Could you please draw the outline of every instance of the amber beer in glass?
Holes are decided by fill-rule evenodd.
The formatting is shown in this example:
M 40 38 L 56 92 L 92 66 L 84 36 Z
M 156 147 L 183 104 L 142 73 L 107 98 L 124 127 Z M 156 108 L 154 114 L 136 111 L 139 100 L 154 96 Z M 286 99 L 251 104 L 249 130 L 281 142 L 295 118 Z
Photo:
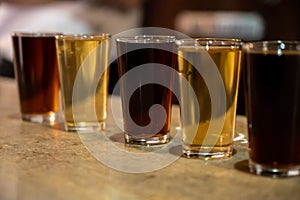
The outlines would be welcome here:
M 170 128 L 172 97 L 172 80 L 173 74 L 159 69 L 159 64 L 164 65 L 174 70 L 175 58 L 175 54 L 173 53 L 175 46 L 175 36 L 147 35 L 140 35 L 142 36 L 126 37 L 117 38 L 118 66 L 119 76 L 120 78 L 132 69 L 146 64 L 150 67 L 154 67 L 152 71 L 148 72 L 141 70 L 134 78 L 124 78 L 120 83 L 120 88 L 122 103 L 125 138 L 125 142 L 128 144 L 147 145 L 153 145 L 167 143 L 170 139 Z M 159 112 L 154 111 L 152 118 L 149 114 L 151 107 L 155 105 L 160 105 L 165 111 L 166 115 L 166 119 L 162 118 L 165 117 Z M 128 86 L 138 81 L 139 87 L 135 91 L 131 93 Z M 144 82 L 145 76 L 152 78 L 153 82 L 147 84 Z M 159 129 L 155 126 L 164 120 L 164 124 Z M 163 85 L 154 80 L 157 78 L 165 84 Z M 145 127 L 150 124 L 154 125 L 145 128 Z M 129 101 L 129 105 L 125 103 Z
M 57 52 L 59 64 L 59 71 L 62 94 L 62 103 L 65 120 L 65 129 L 68 131 L 79 131 L 101 129 L 105 129 L 105 122 L 107 115 L 107 104 L 108 88 L 109 70 L 108 66 L 109 52 L 109 41 L 110 35 L 106 34 L 92 35 L 85 34 L 75 35 L 65 35 L 61 34 L 56 37 Z M 80 84 L 82 88 L 82 98 L 75 102 L 73 102 L 74 84 L 77 76 L 80 76 L 82 81 Z M 97 86 L 94 94 L 90 94 L 86 93 L 93 87 L 94 81 L 97 81 L 97 73 L 102 70 L 104 71 L 99 80 L 96 84 Z M 74 109 L 80 112 L 75 116 Z M 96 113 L 96 117 L 94 119 L 94 113 Z
M 180 84 L 180 92 L 185 95 L 181 95 L 182 107 L 181 111 L 183 138 L 183 152 L 186 157 L 194 157 L 204 159 L 214 159 L 231 157 L 233 150 L 233 142 L 235 127 L 237 99 L 241 60 L 241 41 L 234 39 L 202 38 L 196 39 L 185 39 L 177 41 L 178 49 L 178 70 L 181 77 L 186 79 L 194 91 L 197 98 L 197 102 L 193 102 L 191 98 L 192 94 L 187 94 L 189 90 L 184 84 Z M 217 69 L 223 82 L 226 95 L 226 112 L 217 112 L 217 116 L 212 116 L 212 106 L 218 106 L 212 104 L 210 91 L 208 89 L 207 84 L 203 78 L 203 74 L 193 64 L 211 71 L 213 67 Z M 224 124 L 221 132 L 215 131 L 208 133 L 209 124 L 215 121 L 224 118 Z M 222 88 L 213 88 L 215 89 L 211 92 L 218 93 Z M 195 110 L 196 105 L 199 109 L 200 115 Z M 190 130 L 196 130 L 196 135 L 192 134 Z M 200 116 L 197 120 L 195 116 Z
M 249 145 L 249 157 L 250 155 L 249 165 L 251 172 L 261 175 L 278 176 L 292 176 L 299 175 L 300 171 L 300 75 L 300 42 L 296 41 L 262 41 L 260 42 L 247 43 L 245 46 L 246 78 L 246 107 L 248 123 Z
M 21 111 L 23 120 L 41 123 L 54 123 L 56 120 L 59 103 L 59 82 L 57 60 L 55 42 L 55 33 L 36 33 L 14 32 L 12 36 L 14 55 L 14 65 L 15 73 L 18 84 Z

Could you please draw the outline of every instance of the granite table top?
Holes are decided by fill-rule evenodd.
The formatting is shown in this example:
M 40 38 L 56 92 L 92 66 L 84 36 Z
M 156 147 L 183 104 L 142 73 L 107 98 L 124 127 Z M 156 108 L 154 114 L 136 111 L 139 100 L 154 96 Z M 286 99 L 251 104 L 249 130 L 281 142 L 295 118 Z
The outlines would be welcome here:
M 290 199 L 300 199 L 300 177 L 286 178 L 274 178 L 257 176 L 249 173 L 247 165 L 248 160 L 247 143 L 246 118 L 242 116 L 237 116 L 236 133 L 234 146 L 235 152 L 232 158 L 223 160 L 208 161 L 179 157 L 173 162 L 157 170 L 143 173 L 130 173 L 115 169 L 97 159 L 91 150 L 86 148 L 79 134 L 75 132 L 65 132 L 59 124 L 53 127 L 21 121 L 19 110 L 19 104 L 16 83 L 14 79 L 0 78 L 0 200 L 27 199 L 70 199 L 74 200 L 79 199 L 183 199 L 220 199 L 224 200 L 247 199 L 265 200 L 270 199 Z M 116 126 L 110 114 L 108 120 L 108 127 Z M 122 142 L 117 138 L 111 142 L 120 146 Z M 105 148 L 105 145 L 101 146 L 96 144 L 98 148 Z M 113 133 L 115 128 L 107 128 Z M 175 118 L 173 125 L 177 123 Z M 113 99 L 118 97 L 110 97 Z

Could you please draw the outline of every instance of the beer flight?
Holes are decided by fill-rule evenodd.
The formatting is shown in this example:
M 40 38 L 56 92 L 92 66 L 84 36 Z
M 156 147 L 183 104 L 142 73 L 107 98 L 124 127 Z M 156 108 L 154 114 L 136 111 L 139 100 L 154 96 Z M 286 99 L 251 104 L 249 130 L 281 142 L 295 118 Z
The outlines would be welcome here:
M 233 154 L 233 146 L 236 118 L 238 90 L 242 67 L 245 74 L 245 96 L 249 143 L 249 170 L 256 174 L 277 177 L 298 176 L 300 171 L 300 41 L 266 41 L 244 42 L 238 39 L 212 38 L 177 38 L 171 35 L 136 35 L 117 37 L 113 42 L 110 34 L 78 34 L 13 32 L 12 37 L 14 53 L 14 68 L 18 85 L 22 120 L 49 125 L 56 123 L 58 116 L 59 103 L 62 103 L 63 117 L 66 131 L 90 131 L 105 130 L 106 126 L 110 51 L 112 47 L 116 48 L 123 118 L 125 144 L 146 146 L 163 145 L 173 140 L 170 133 L 173 90 L 178 90 L 181 120 L 182 142 L 182 154 L 188 158 L 197 158 L 206 160 L 231 158 Z

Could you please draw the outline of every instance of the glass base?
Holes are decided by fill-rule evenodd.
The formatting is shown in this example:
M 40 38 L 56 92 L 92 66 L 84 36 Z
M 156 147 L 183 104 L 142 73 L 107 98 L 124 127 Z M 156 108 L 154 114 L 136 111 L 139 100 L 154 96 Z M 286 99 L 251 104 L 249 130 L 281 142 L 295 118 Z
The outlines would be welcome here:
M 286 177 L 299 176 L 300 174 L 300 165 L 283 167 L 277 167 L 268 165 L 264 165 L 258 164 L 250 160 L 249 161 L 249 166 L 250 172 L 255 174 L 258 175 L 274 177 L 274 178 L 279 177 Z
M 183 148 L 183 155 L 188 158 L 197 158 L 205 160 L 222 159 L 231 157 L 233 153 L 233 150 L 232 145 L 224 147 L 207 147 L 197 146 L 188 146 L 184 145 Z
M 164 135 L 160 136 L 148 137 L 142 137 L 132 136 L 125 133 L 125 142 L 126 144 L 143 145 L 149 146 L 152 145 L 158 145 L 168 143 L 170 140 L 170 134 L 168 133 Z
M 22 114 L 22 120 L 35 123 L 51 125 L 55 124 L 57 121 L 57 114 L 55 113 L 51 113 L 49 114 Z
M 65 130 L 71 132 L 78 132 L 76 131 L 83 132 L 87 132 L 96 131 L 105 130 L 106 128 L 106 123 L 104 122 L 90 123 L 92 122 L 80 122 L 76 123 L 72 122 L 66 122 L 65 125 Z

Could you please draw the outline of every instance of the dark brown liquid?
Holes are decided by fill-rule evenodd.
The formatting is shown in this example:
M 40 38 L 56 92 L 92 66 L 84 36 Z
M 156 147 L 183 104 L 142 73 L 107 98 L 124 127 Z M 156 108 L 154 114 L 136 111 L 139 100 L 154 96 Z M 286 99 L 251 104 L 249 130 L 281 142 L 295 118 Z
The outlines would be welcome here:
M 248 85 L 246 89 L 246 96 L 247 114 L 249 125 L 249 138 L 250 156 L 251 160 L 259 164 L 278 167 L 283 167 L 300 164 L 300 55 L 289 53 L 279 56 L 275 53 L 266 55 L 262 54 L 252 53 L 245 56 L 251 64 L 246 67 Z
M 18 81 L 20 100 L 22 114 L 44 114 L 58 111 L 58 97 L 59 83 L 55 41 L 55 37 L 44 37 L 40 38 L 30 37 L 21 37 L 13 36 L 13 40 L 15 60 L 15 70 Z
M 168 86 L 168 88 L 158 84 L 146 84 L 135 90 L 133 94 L 127 94 L 129 93 L 126 87 L 127 84 L 131 84 L 131 82 L 137 81 L 143 84 L 142 76 L 146 75 L 141 73 L 139 77 L 136 77 L 136 80 L 125 80 L 123 86 L 121 86 L 122 102 L 129 102 L 129 108 L 123 104 L 124 122 L 124 128 L 127 133 L 131 135 L 146 135 L 138 131 L 135 127 L 131 126 L 130 122 L 126 120 L 130 118 L 139 126 L 143 127 L 148 125 L 150 123 L 149 108 L 155 104 L 161 104 L 167 113 L 167 119 L 162 129 L 158 132 L 153 133 L 152 128 L 155 129 L 155 127 L 150 128 L 146 134 L 151 132 L 149 136 L 161 136 L 167 134 L 170 129 L 171 101 L 172 99 L 172 80 L 173 74 L 167 73 L 158 73 L 157 72 L 149 73 L 146 76 L 157 77 L 161 80 L 166 80 L 164 84 Z M 119 70 L 119 75 L 120 77 L 132 68 L 149 63 L 158 63 L 174 68 L 174 64 L 175 58 L 173 53 L 165 50 L 150 48 L 143 48 L 129 52 L 118 58 Z M 152 120 L 151 124 L 158 124 L 162 120 L 163 120 L 159 113 L 155 113 L 155 116 Z M 169 45 L 170 49 L 172 49 L 173 44 L 160 44 L 163 45 Z M 127 48 L 125 43 L 123 47 L 121 44 L 121 48 Z M 127 110 L 130 115 L 131 116 L 126 116 Z M 136 43 L 131 45 L 137 45 Z

